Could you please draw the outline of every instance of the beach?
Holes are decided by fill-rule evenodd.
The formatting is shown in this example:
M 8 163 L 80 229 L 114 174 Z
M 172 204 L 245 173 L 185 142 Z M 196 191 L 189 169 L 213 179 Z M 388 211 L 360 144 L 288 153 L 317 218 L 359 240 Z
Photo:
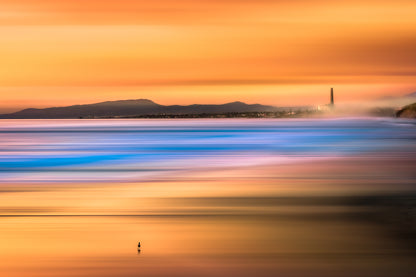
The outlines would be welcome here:
M 305 276 L 413 276 L 416 272 L 414 247 L 416 194 L 414 166 L 416 161 L 415 122 L 411 120 L 378 118 L 337 118 L 333 119 L 203 119 L 47 120 L 0 120 L 0 276 Z

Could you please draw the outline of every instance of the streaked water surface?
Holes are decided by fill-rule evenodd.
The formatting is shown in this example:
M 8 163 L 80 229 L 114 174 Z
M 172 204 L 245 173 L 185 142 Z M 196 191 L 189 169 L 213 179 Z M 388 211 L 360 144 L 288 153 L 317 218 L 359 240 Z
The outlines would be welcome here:
M 0 276 L 407 276 L 415 276 L 416 216 L 416 121 L 372 118 L 340 118 L 336 119 L 299 119 L 131 120 L 0 120 Z M 136 244 L 140 241 L 142 245 L 139 252 Z

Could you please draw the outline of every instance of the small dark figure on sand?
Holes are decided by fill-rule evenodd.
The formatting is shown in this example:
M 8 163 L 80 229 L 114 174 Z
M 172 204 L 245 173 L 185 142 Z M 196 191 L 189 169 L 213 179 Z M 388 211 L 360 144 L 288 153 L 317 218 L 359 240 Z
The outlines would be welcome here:
M 140 246 L 141 248 L 141 243 L 139 242 L 137 246 L 138 248 L 137 249 L 139 255 L 141 251 Z

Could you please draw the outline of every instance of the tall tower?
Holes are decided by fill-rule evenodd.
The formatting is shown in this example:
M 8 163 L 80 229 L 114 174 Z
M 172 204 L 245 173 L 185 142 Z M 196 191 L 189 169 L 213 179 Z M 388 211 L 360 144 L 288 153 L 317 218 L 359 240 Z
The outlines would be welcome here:
M 330 107 L 332 107 L 333 109 L 334 105 L 334 97 L 333 88 L 331 88 L 330 99 Z

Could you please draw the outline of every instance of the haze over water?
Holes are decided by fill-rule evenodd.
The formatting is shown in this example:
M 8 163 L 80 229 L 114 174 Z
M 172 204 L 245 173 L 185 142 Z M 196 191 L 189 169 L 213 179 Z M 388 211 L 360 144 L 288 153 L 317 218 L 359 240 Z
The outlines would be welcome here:
M 414 276 L 416 174 L 414 170 L 416 149 L 416 121 L 410 120 L 367 118 L 328 119 L 124 120 L 0 120 L 0 261 L 0 276 L 404 276 Z M 138 241 L 143 247 L 137 251 Z

